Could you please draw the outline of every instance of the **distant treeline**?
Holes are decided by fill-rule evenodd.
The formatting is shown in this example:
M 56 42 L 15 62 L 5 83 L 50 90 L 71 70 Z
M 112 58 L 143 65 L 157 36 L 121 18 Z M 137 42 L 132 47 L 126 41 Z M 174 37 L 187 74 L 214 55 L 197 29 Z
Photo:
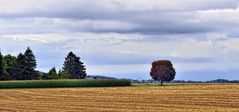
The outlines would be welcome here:
M 86 79 L 118 79 L 114 77 L 103 76 L 97 75 L 88 75 L 87 74 Z
M 239 83 L 239 80 L 234 80 L 220 79 L 215 79 L 217 80 L 203 81 L 193 81 L 187 80 L 189 81 L 181 80 L 174 80 L 167 83 Z M 161 83 L 159 81 L 151 80 L 131 80 L 132 83 Z
M 86 75 L 86 69 L 83 62 L 80 61 L 80 57 L 77 57 L 73 52 L 69 52 L 69 53 L 65 59 L 65 61 L 62 68 L 57 72 L 54 66 L 52 69 L 50 69 L 48 73 L 45 73 L 35 70 L 37 67 L 37 62 L 32 50 L 31 50 L 29 46 L 25 52 L 26 53 L 19 53 L 18 57 L 13 56 L 10 54 L 6 55 L 2 55 L 0 51 L 0 80 L 30 80 L 49 79 L 85 79 Z
M 239 80 L 234 80 L 220 79 L 215 79 L 217 80 L 203 81 L 190 81 L 178 80 L 170 81 L 173 83 L 239 83 Z

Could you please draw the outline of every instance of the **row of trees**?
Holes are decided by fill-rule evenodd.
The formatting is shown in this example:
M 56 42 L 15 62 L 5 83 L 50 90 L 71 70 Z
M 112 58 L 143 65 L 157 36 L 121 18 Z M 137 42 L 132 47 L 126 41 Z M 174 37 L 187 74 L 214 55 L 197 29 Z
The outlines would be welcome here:
M 39 77 L 36 71 L 35 72 L 36 66 L 37 66 L 35 57 L 31 49 L 28 47 L 24 54 L 21 53 L 16 57 L 9 54 L 10 55 L 3 56 L 0 52 L 0 80 L 31 80 L 36 79 Z
M 65 59 L 65 61 L 63 65 L 63 68 L 58 71 L 58 74 L 55 67 L 52 68 L 48 73 L 44 73 L 42 76 L 42 79 L 69 79 L 67 78 L 72 79 L 85 79 L 86 75 L 86 69 L 83 62 L 80 61 L 80 57 L 78 57 L 72 52 L 70 52 Z
M 80 61 L 80 57 L 78 57 L 72 52 L 69 53 L 65 59 L 65 61 L 62 69 L 57 73 L 55 67 L 54 67 L 47 73 L 45 73 L 38 71 L 35 70 L 37 66 L 37 64 L 35 56 L 33 53 L 33 51 L 28 47 L 24 54 L 21 53 L 16 57 L 9 54 L 4 56 L 3 56 L 0 51 L 0 80 L 29 80 L 48 79 L 74 79 L 84 79 L 86 76 L 86 69 L 83 63 L 83 62 Z

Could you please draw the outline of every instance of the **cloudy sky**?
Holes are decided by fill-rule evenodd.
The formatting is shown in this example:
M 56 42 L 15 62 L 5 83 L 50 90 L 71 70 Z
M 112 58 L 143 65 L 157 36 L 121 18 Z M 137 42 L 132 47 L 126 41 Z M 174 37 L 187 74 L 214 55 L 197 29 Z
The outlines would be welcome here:
M 36 56 L 38 63 L 38 70 L 47 71 L 52 67 L 61 68 L 65 57 L 69 51 L 73 51 L 84 61 L 87 68 L 87 73 L 91 75 L 103 75 L 123 78 L 144 79 L 150 79 L 149 73 L 152 61 L 160 59 L 168 59 L 172 61 L 177 72 L 176 80 L 209 80 L 221 78 L 232 79 L 239 79 L 239 0 L 0 0 L 0 47 L 3 54 L 11 54 L 16 55 L 20 52 L 24 52 L 28 45 L 32 48 Z

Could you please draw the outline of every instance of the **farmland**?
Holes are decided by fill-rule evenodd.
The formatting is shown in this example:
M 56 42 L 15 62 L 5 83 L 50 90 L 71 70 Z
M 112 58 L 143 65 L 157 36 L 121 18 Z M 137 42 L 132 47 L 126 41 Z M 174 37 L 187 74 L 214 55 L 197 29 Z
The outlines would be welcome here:
M 82 88 L 59 88 L 51 89 L 53 88 L 39 89 L 4 89 L 0 90 L 0 111 L 53 111 L 57 112 L 62 111 L 113 111 L 119 112 L 132 111 L 150 111 L 154 112 L 161 111 L 169 111 L 167 112 L 176 111 L 224 111 L 239 111 L 239 85 L 235 84 L 187 84 L 183 85 L 158 86 L 142 85 L 136 85 L 128 87 L 116 87 Z

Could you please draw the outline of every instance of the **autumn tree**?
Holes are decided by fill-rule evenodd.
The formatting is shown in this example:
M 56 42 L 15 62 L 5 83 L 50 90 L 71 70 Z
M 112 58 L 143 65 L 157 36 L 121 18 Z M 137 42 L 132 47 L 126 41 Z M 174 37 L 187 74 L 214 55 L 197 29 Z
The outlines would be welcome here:
M 150 74 L 153 79 L 161 82 L 161 85 L 163 85 L 163 82 L 166 81 L 172 81 L 175 77 L 176 72 L 174 68 L 173 67 L 173 63 L 172 65 L 171 61 L 167 60 L 157 60 L 159 61 L 154 61 L 152 64 L 152 66 Z
M 85 79 L 86 75 L 86 69 L 83 62 L 80 59 L 80 57 L 78 57 L 72 52 L 70 52 L 65 59 L 65 61 L 63 67 L 63 72 L 67 73 L 68 75 L 69 73 L 69 78 L 72 79 Z

